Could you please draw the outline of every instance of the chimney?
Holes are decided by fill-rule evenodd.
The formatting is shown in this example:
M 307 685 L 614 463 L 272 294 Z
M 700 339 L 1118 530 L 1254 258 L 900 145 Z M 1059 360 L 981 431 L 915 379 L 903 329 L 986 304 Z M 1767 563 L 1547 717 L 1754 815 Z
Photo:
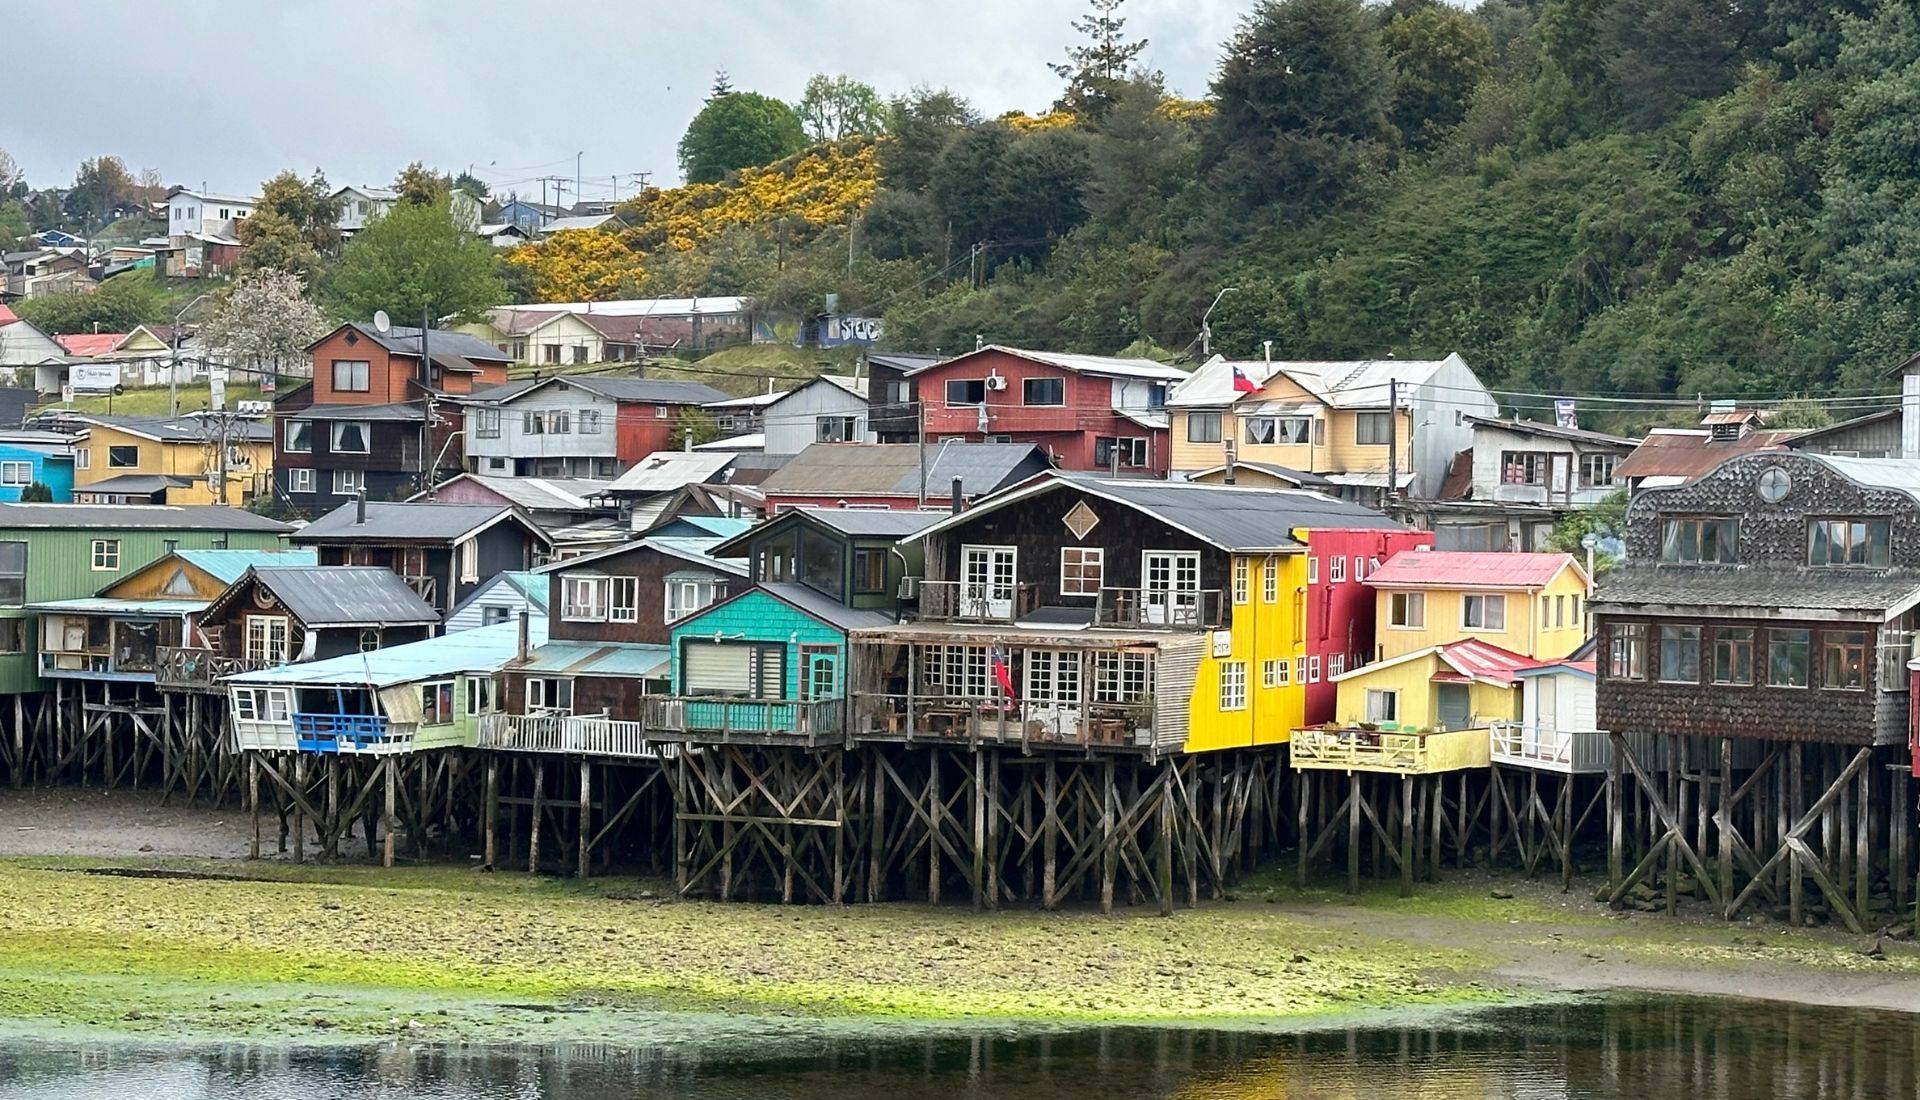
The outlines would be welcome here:
M 963 509 L 963 483 L 961 477 L 953 477 L 951 484 L 951 512 L 958 515 Z
M 1263 340 L 1264 362 L 1270 366 L 1272 362 L 1272 348 L 1273 342 L 1271 339 Z
M 530 612 L 523 607 L 517 615 L 517 659 L 524 663 L 530 656 Z
M 356 525 L 363 525 L 367 522 L 366 499 L 364 488 L 356 497 Z
M 975 351 L 981 350 L 984 346 L 984 340 L 982 334 L 976 334 Z

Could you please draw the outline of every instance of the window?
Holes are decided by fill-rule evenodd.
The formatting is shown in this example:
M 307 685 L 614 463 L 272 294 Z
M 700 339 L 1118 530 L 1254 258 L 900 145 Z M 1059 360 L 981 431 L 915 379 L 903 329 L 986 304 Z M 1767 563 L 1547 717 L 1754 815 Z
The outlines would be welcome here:
M 1319 561 L 1317 557 L 1310 556 L 1307 560 L 1307 583 L 1310 585 L 1317 584 L 1319 579 Z
M 1249 444 L 1276 444 L 1287 445 L 1309 443 L 1314 421 L 1309 417 L 1283 417 L 1259 416 L 1246 419 L 1245 441 Z
M 244 621 L 244 655 L 250 662 L 267 663 L 283 663 L 287 661 L 289 652 L 289 620 L 279 616 L 247 615 Z
M 382 630 L 378 628 L 367 628 L 361 630 L 359 634 L 359 650 L 363 653 L 371 653 L 380 649 L 383 644 Z
M 1220 710 L 1225 711 L 1240 711 L 1247 709 L 1247 661 L 1223 661 L 1220 665 Z
M 450 681 L 437 681 L 421 685 L 422 701 L 422 725 L 437 725 L 449 723 L 453 720 L 454 684 Z
M 1506 629 L 1506 598 L 1504 594 L 1467 594 L 1462 597 L 1462 627 L 1467 630 L 1500 631 Z
M 1149 441 L 1143 437 L 1114 438 L 1110 437 L 1096 437 L 1095 446 L 1094 465 L 1103 469 L 1111 469 L 1116 459 L 1121 467 L 1144 467 L 1148 465 Z
M 1805 688 L 1809 683 L 1810 631 L 1803 629 L 1770 629 L 1768 633 L 1768 685 L 1776 687 Z
M 511 608 L 505 605 L 484 605 L 481 609 L 481 622 L 483 626 L 500 624 L 508 621 L 511 616 Z
M 1815 566 L 1868 566 L 1885 568 L 1890 566 L 1890 519 L 1821 519 L 1812 521 L 1809 526 L 1809 564 Z
M 1658 632 L 1659 650 L 1659 679 L 1664 682 L 1681 683 L 1698 683 L 1700 672 L 1700 627 L 1688 625 L 1661 625 Z
M 340 421 L 331 425 L 330 448 L 334 453 L 352 453 L 365 454 L 370 452 L 370 428 L 366 422 L 350 421 Z
M 1232 597 L 1234 605 L 1244 605 L 1249 603 L 1251 563 L 1246 557 L 1236 557 L 1233 562 L 1232 587 Z
M 332 490 L 334 495 L 345 496 L 356 496 L 365 490 L 364 471 L 346 469 L 332 471 Z
M 1395 592 L 1389 596 L 1389 626 L 1413 629 L 1425 629 L 1425 592 Z
M 1368 575 L 1367 560 L 1363 555 L 1354 555 L 1352 561 L 1352 574 L 1355 581 L 1364 581 Z
M 1581 457 L 1580 474 L 1580 485 L 1584 488 L 1599 488 L 1610 487 L 1616 484 L 1614 471 L 1620 460 L 1620 456 L 1613 454 L 1586 454 Z
M 1553 629 L 1563 629 L 1567 626 L 1566 611 L 1566 596 L 1557 594 L 1553 599 Z
M 712 604 L 718 596 L 713 580 L 702 575 L 682 575 L 668 576 L 665 583 L 665 621 L 671 623 L 690 615 Z
M 370 388 L 370 365 L 368 361 L 335 360 L 331 363 L 333 390 L 340 392 L 368 392 Z
M 1865 631 L 1853 630 L 1830 630 L 1822 632 L 1823 654 L 1823 688 L 1831 690 L 1865 690 L 1865 681 L 1867 635 Z
M 90 448 L 80 447 L 75 450 L 74 455 L 75 469 L 84 470 L 90 469 Z
M 1329 582 L 1334 583 L 1343 583 L 1346 579 L 1346 558 L 1342 556 L 1335 556 L 1329 559 Z
M 602 409 L 581 409 L 577 414 L 578 434 L 600 434 L 602 427 Z
M 670 410 L 668 406 L 660 405 L 655 405 L 655 415 L 656 419 L 668 419 L 670 415 Z
M 1263 562 L 1263 602 L 1270 604 L 1276 603 L 1278 594 L 1278 570 L 1276 558 L 1269 556 Z
M 21 541 L 0 542 L 0 606 L 18 607 L 24 605 L 25 583 L 28 556 L 27 543 Z
M 1715 628 L 1712 633 L 1712 683 L 1727 685 L 1751 685 L 1753 681 L 1753 654 L 1754 632 L 1752 628 Z
M 947 381 L 945 387 L 946 404 L 951 405 L 979 405 L 985 403 L 986 385 L 984 379 L 962 380 L 956 379 Z
M 857 434 L 857 421 L 855 417 L 847 416 L 822 416 L 816 418 L 816 441 L 830 443 L 855 442 Z
M 1093 701 L 1103 703 L 1122 703 L 1136 701 L 1150 692 L 1153 679 L 1153 657 L 1150 653 L 1128 652 L 1097 652 L 1095 656 Z
M 1609 628 L 1607 655 L 1607 673 L 1609 678 L 1623 680 L 1645 680 L 1645 664 L 1647 628 L 1645 623 L 1614 623 Z
M 96 539 L 91 541 L 91 561 L 93 571 L 109 571 L 120 569 L 120 540 Z
M 562 579 L 562 594 L 563 618 L 569 621 L 601 622 L 607 620 L 611 578 L 603 575 L 564 575 Z
M 25 619 L 0 619 L 0 653 L 18 653 L 25 652 Z
M 470 715 L 480 715 L 494 713 L 496 708 L 495 682 L 489 677 L 481 676 L 471 676 L 466 681 L 466 712 Z
M 1264 660 L 1262 664 L 1263 676 L 1263 685 L 1268 688 L 1275 688 L 1288 686 L 1290 677 L 1290 663 L 1286 658 Z
M 854 587 L 856 593 L 865 594 L 885 593 L 887 589 L 887 568 L 889 551 L 879 549 L 855 549 L 854 558 Z
M 110 446 L 108 453 L 108 467 L 116 469 L 137 468 L 139 464 L 139 448 L 135 446 Z
M 1218 443 L 1222 441 L 1222 415 L 1217 412 L 1190 412 L 1187 417 L 1187 438 L 1189 442 L 1200 443 Z
M 555 410 L 548 413 L 547 420 L 549 434 L 572 434 L 572 415 L 570 411 L 564 410 Z
M 308 421 L 290 420 L 285 422 L 283 433 L 283 449 L 289 453 L 312 453 L 312 423 Z
M 1028 378 L 1023 383 L 1023 404 L 1031 406 L 1057 406 L 1064 405 L 1064 378 Z
M 1306 658 L 1307 670 L 1307 683 L 1316 683 L 1320 682 L 1321 668 L 1321 657 L 1314 655 Z
M 1388 445 L 1392 431 L 1391 413 L 1383 411 L 1361 412 L 1355 414 L 1355 444 L 1360 445 Z
M 612 622 L 638 622 L 638 591 L 639 581 L 637 577 L 615 577 L 611 579 L 609 612 L 608 619 Z
M 1661 560 L 1670 563 L 1700 563 L 1731 564 L 1737 561 L 1738 519 L 1730 517 L 1672 519 L 1663 522 Z
M 1546 453 L 1530 452 L 1501 452 L 1502 483 L 1512 485 L 1546 485 L 1548 477 L 1549 457 Z
M 1368 689 L 1366 697 L 1366 720 L 1371 723 L 1397 722 L 1397 702 L 1398 692 L 1393 690 Z
M 476 583 L 479 579 L 479 543 L 477 539 L 469 539 L 458 544 L 456 550 L 459 562 L 459 575 L 461 583 Z
M 529 678 L 526 682 L 526 705 L 529 713 L 570 713 L 574 704 L 573 681 L 569 679 L 549 678 Z
M 1330 679 L 1340 676 L 1345 673 L 1347 660 L 1346 653 L 1329 655 L 1327 659 L 1327 674 Z
M 315 483 L 314 470 L 307 468 L 288 468 L 288 487 L 290 493 L 313 493 Z
M 544 413 L 526 412 L 523 416 L 523 434 L 532 435 L 545 435 L 547 430 L 547 421 Z
M 497 409 L 482 409 L 474 411 L 476 438 L 500 438 L 502 429 L 502 412 Z
M 1066 547 L 1061 550 L 1061 569 L 1060 592 L 1062 596 L 1098 596 L 1102 585 L 1104 550 L 1099 548 Z
M 15 486 L 24 486 L 33 482 L 33 463 L 26 461 L 0 461 L 0 485 Z

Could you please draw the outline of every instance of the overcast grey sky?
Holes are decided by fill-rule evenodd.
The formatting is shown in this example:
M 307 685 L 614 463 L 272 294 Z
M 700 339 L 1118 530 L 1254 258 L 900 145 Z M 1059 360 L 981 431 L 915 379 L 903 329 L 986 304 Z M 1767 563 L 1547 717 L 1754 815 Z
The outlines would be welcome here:
M 891 95 L 917 85 L 950 86 L 988 113 L 1045 110 L 1059 86 L 1044 64 L 1059 58 L 1084 0 L 680 0 L 165 0 L 8 0 L 3 14 L 10 106 L 0 114 L 0 139 L 37 187 L 68 182 L 83 157 L 118 153 L 133 170 L 158 169 L 165 181 L 249 193 L 280 168 L 323 169 L 332 183 L 384 183 L 415 158 L 451 172 L 471 166 L 497 188 L 539 196 L 541 174 L 572 176 L 579 150 L 586 198 L 606 196 L 617 174 L 624 195 L 634 172 L 651 171 L 655 182 L 676 182 L 675 144 L 721 66 L 737 86 L 793 100 L 811 72 L 848 73 Z M 1223 43 L 1253 0 L 1127 0 L 1128 30 L 1151 38 L 1148 58 L 1183 94 L 1203 94 Z

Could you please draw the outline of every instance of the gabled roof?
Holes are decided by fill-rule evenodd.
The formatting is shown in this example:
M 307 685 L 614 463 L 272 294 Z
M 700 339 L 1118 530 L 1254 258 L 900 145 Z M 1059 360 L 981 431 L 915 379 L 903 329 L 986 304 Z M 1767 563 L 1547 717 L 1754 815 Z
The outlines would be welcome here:
M 723 452 L 676 451 L 659 451 L 642 458 L 631 468 L 607 486 L 605 492 L 610 495 L 636 495 L 671 492 L 689 484 L 705 482 L 719 478 L 732 463 L 734 455 Z
M 1205 485 L 1128 479 L 1105 480 L 1057 475 L 1035 479 L 1027 484 L 979 502 L 967 511 L 944 517 L 914 537 L 922 537 L 960 525 L 976 517 L 1034 497 L 1065 490 L 1077 490 L 1142 513 L 1228 552 L 1295 551 L 1305 549 L 1292 532 L 1302 529 L 1404 529 L 1402 525 L 1373 509 L 1307 490 Z
M 783 582 L 752 585 L 682 619 L 675 626 L 688 623 L 755 592 L 761 592 L 825 624 L 844 632 L 868 628 L 896 626 L 896 616 L 885 612 L 850 608 L 801 584 Z
M 759 485 L 767 495 L 785 495 L 853 497 L 889 496 L 918 498 L 921 448 L 916 444 L 814 443 L 790 458 Z M 967 443 L 948 441 L 927 447 L 926 487 L 929 501 L 947 501 L 953 478 L 961 479 L 963 496 L 975 497 L 1001 489 L 1014 480 L 1051 467 L 1045 449 L 1033 444 Z
M 397 201 L 400 196 L 398 191 L 391 188 L 366 185 L 344 185 L 334 192 L 332 197 L 337 198 L 350 192 L 357 193 L 374 200 L 383 201 Z
M 85 334 L 64 334 L 55 336 L 55 340 L 71 355 L 86 357 L 96 357 L 108 354 L 117 348 L 126 337 L 127 333 L 87 333 Z
M 1670 478 L 1690 480 L 1712 470 L 1728 457 L 1760 451 L 1784 449 L 1787 443 L 1799 435 L 1799 431 L 1770 429 L 1754 430 L 1735 440 L 1713 440 L 1709 431 L 1693 429 L 1653 429 L 1615 469 L 1615 478 Z
M 563 573 L 599 563 L 639 549 L 651 550 L 693 564 L 736 576 L 744 576 L 747 570 L 739 563 L 718 558 L 713 553 L 725 541 L 718 537 L 679 537 L 651 536 L 625 542 L 592 553 L 569 558 L 539 567 L 535 572 L 543 575 L 558 572 Z
M 276 414 L 282 418 L 296 420 L 339 421 L 357 420 L 371 422 L 422 422 L 426 415 L 424 402 L 400 402 L 380 405 L 319 404 Z
M 0 529 L 34 528 L 39 529 L 171 529 L 285 533 L 294 530 L 290 525 L 237 508 L 213 505 L 79 504 L 0 502 Z
M 512 357 L 472 334 L 442 329 L 432 329 L 427 335 L 427 351 L 436 360 L 442 355 L 486 362 L 511 363 Z M 392 325 L 387 333 L 381 334 L 369 323 L 349 322 L 332 330 L 308 346 L 308 351 L 344 329 L 351 329 L 378 344 L 392 354 L 419 358 L 422 330 L 416 326 Z
M 437 625 L 440 615 L 399 576 L 386 568 L 371 566 L 254 567 L 210 605 L 214 613 L 234 599 L 248 577 L 272 593 L 283 606 L 309 628 L 411 625 Z
M 778 391 L 732 398 L 707 402 L 703 407 L 710 409 L 759 408 L 772 404 L 787 396 L 789 391 Z
M 545 575 L 535 570 L 512 570 L 499 573 L 480 584 L 448 613 L 449 621 L 471 605 L 480 600 L 497 587 L 504 586 L 510 587 L 544 612 L 548 609 L 549 585 Z
M 1140 358 L 1123 358 L 1032 350 L 996 345 L 987 346 L 945 360 L 941 360 L 907 371 L 912 375 L 962 362 L 972 357 L 988 353 L 998 353 L 1022 358 L 1071 373 L 1114 378 L 1132 378 L 1179 383 L 1190 377 L 1187 371 L 1155 360 Z
M 1230 465 L 1236 470 L 1256 471 L 1303 488 L 1330 488 L 1334 483 L 1324 476 L 1297 470 L 1276 464 L 1243 460 L 1236 460 Z M 1228 464 L 1221 464 L 1188 475 L 1188 480 L 1197 481 L 1204 477 L 1223 472 L 1228 469 Z
M 1444 668 L 1432 678 L 1436 681 L 1468 680 L 1511 689 L 1521 673 L 1549 664 L 1478 640 L 1465 640 L 1418 650 L 1397 657 L 1363 666 L 1330 678 L 1336 682 L 1365 677 L 1385 669 L 1436 657 Z
M 197 190 L 186 187 L 176 187 L 168 192 L 168 200 L 179 195 L 183 195 L 209 202 L 255 206 L 260 200 L 256 197 L 244 197 L 236 195 Z
M 1375 587 L 1404 588 L 1540 589 L 1545 587 L 1569 568 L 1584 582 L 1584 571 L 1570 554 L 1418 550 L 1399 551 L 1366 577 L 1366 583 Z
M 208 549 L 177 550 L 172 556 L 188 563 L 227 584 L 231 584 L 253 567 L 291 566 L 296 567 L 317 565 L 317 554 L 310 550 L 279 549 L 272 550 Z
M 1397 381 L 1403 386 L 1403 405 L 1409 388 L 1424 384 L 1442 369 L 1451 366 L 1466 367 L 1457 353 L 1438 360 L 1270 361 L 1234 361 L 1217 356 L 1200 367 L 1168 396 L 1169 407 L 1224 408 L 1244 398 L 1259 399 L 1259 395 L 1237 392 L 1232 384 L 1235 368 L 1257 386 L 1263 387 L 1274 378 L 1283 375 L 1317 400 L 1334 408 L 1386 408 L 1391 382 Z
M 1520 434 L 1626 448 L 1634 447 L 1638 441 L 1620 436 L 1529 420 L 1467 415 L 1463 421 L 1477 427 L 1486 427 Z
M 794 508 L 784 511 L 761 524 L 750 526 L 713 546 L 713 554 L 724 556 L 744 555 L 750 543 L 782 526 L 815 525 L 851 538 L 880 538 L 900 541 L 916 534 L 944 517 L 945 512 L 924 512 L 919 510 Z
M 704 536 L 722 539 L 731 538 L 753 528 L 755 524 L 752 520 L 720 516 L 696 515 L 680 515 L 661 520 L 647 533 L 651 534 L 672 526 L 684 524 L 701 532 Z
M 546 533 L 515 507 L 508 505 L 465 504 L 417 501 L 401 502 L 367 502 L 348 501 L 293 534 L 294 542 L 461 542 L 499 523 L 514 522 L 543 542 L 551 542 Z M 364 507 L 364 523 L 359 517 Z
M 567 216 L 554 219 L 541 226 L 541 231 L 548 234 L 571 230 L 588 230 L 597 229 L 609 222 L 623 224 L 616 215 L 610 213 L 600 214 Z
M 529 477 L 499 477 L 464 472 L 410 498 L 409 502 L 435 501 L 440 490 L 462 481 L 481 487 L 505 501 L 531 512 L 548 511 L 590 512 L 600 510 L 589 498 L 604 490 L 608 482 L 583 479 L 553 479 Z
M 916 355 L 873 352 L 868 352 L 865 357 L 869 364 L 884 366 L 905 373 L 911 373 L 942 362 L 942 357 L 931 355 Z
M 170 443 L 203 444 L 210 438 L 206 415 L 195 413 L 188 413 L 178 416 L 113 416 L 77 414 L 71 418 L 80 423 L 103 426 L 159 442 Z M 219 426 L 235 442 L 273 442 L 273 427 L 265 420 L 233 420 Z
M 462 398 L 465 403 L 506 404 L 546 387 L 557 385 L 569 386 L 619 402 L 666 404 L 702 405 L 725 396 L 723 392 L 703 383 L 609 374 L 570 374 L 515 380 L 484 388 Z
M 1903 411 L 1897 407 L 1882 410 L 1828 425 L 1824 427 L 1801 431 L 1786 443 L 1789 448 L 1798 449 L 1809 443 L 1875 423 L 1899 420 Z
M 313 662 L 290 664 L 225 677 L 225 682 L 240 684 L 295 684 L 357 686 L 379 688 L 466 673 L 492 673 L 505 667 L 519 652 L 518 624 L 510 621 L 381 649 L 374 654 L 352 653 Z M 529 644 L 538 645 L 546 642 L 546 620 L 537 616 L 529 622 Z

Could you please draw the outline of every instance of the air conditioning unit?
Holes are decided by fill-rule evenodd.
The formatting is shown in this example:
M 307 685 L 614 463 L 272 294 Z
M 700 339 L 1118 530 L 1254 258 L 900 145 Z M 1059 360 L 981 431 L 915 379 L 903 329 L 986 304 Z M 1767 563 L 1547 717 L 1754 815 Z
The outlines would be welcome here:
M 902 601 L 918 600 L 921 578 L 913 576 L 903 576 L 900 582 L 898 592 L 898 599 Z
M 985 389 L 993 391 L 1005 391 L 1008 387 L 1008 382 L 1005 377 L 994 374 L 990 374 L 985 380 Z

